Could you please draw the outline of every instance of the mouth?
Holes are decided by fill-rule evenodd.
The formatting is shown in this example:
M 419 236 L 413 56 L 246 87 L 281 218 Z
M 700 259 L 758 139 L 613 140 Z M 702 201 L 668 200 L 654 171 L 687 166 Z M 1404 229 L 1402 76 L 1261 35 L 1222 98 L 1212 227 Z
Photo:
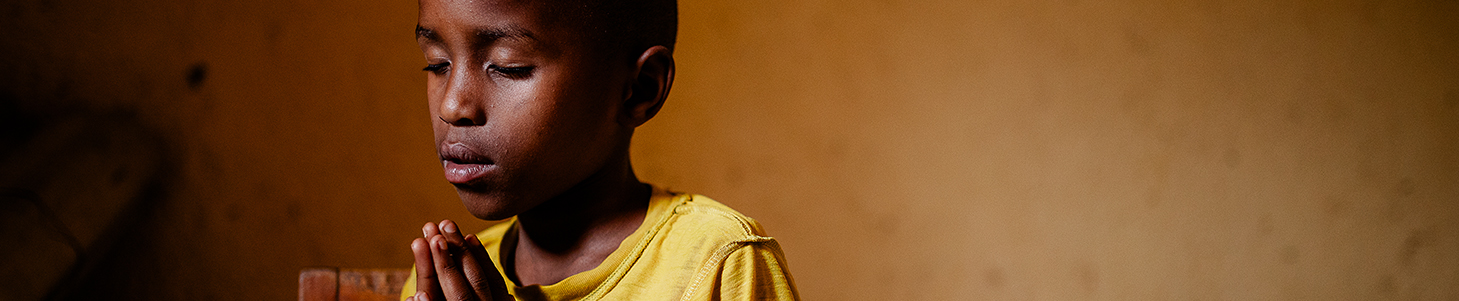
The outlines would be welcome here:
M 463 144 L 459 143 L 444 144 L 438 151 L 443 164 L 444 174 L 448 182 L 455 184 L 469 184 L 480 180 L 496 169 L 494 162 Z

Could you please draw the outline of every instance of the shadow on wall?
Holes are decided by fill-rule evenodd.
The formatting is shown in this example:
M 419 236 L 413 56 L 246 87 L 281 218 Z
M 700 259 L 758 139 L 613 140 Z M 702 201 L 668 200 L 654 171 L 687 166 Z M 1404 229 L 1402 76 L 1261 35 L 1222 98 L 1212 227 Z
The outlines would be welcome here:
M 0 203 L 0 267 L 0 295 L 17 300 L 53 300 L 74 299 L 82 282 L 113 254 L 134 252 L 141 244 L 126 242 L 163 202 L 172 173 L 168 145 L 156 132 L 140 124 L 133 114 L 127 112 L 71 110 L 64 114 L 37 114 L 20 110 L 16 97 L 0 95 L 0 125 L 4 130 L 0 137 Z

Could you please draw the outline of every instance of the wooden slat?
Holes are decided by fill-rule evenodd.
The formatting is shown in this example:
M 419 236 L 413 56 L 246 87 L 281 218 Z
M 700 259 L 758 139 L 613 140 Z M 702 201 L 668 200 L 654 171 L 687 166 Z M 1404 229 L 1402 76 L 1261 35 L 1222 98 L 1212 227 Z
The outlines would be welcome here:
M 398 300 L 404 284 L 410 273 L 409 269 L 346 269 L 339 272 L 339 300 L 356 301 L 385 301 Z
M 409 269 L 349 269 L 327 268 L 309 268 L 300 272 L 299 301 L 382 301 L 397 300 L 404 284 L 410 273 Z
M 309 268 L 301 271 L 299 278 L 299 301 L 334 301 L 338 300 L 339 272 L 338 268 Z

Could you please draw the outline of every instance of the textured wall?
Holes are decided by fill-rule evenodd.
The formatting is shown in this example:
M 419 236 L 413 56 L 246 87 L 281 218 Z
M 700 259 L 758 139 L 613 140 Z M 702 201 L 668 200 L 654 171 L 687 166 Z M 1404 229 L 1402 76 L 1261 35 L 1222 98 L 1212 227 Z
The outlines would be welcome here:
M 1396 1 L 1190 1 L 1186 2 L 1064 1 L 725 1 L 686 5 L 681 79 L 666 115 L 644 131 L 636 154 L 649 178 L 721 198 L 765 222 L 783 241 L 805 295 L 817 299 L 937 299 L 1282 300 L 1459 299 L 1459 34 L 1459 3 Z
M 856 1 L 684 1 L 678 80 L 664 113 L 641 130 L 632 151 L 641 176 L 649 181 L 714 197 L 758 219 L 781 240 L 804 297 L 816 300 L 932 299 L 1103 300 L 1459 299 L 1459 86 L 1459 3 L 1451 1 Z M 410 35 L 416 18 L 414 1 L 51 1 L 21 0 L 3 7 L 4 91 L 16 109 L 39 119 L 124 110 L 171 142 L 176 164 L 172 188 L 144 225 L 85 282 L 135 298 L 248 300 L 293 298 L 296 271 L 304 266 L 407 267 L 407 242 L 424 220 L 469 219 L 433 162 L 418 51 Z M 463 223 L 472 230 L 488 222 Z

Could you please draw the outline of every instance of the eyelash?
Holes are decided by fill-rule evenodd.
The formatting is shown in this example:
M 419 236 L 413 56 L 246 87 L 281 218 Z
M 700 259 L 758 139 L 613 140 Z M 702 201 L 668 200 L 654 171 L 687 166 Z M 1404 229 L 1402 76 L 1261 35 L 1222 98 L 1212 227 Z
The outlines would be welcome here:
M 500 74 L 509 78 L 523 78 L 529 76 L 534 67 L 529 66 L 521 67 L 505 67 L 494 65 L 489 65 L 488 70 Z M 450 63 L 441 63 L 437 64 L 429 64 L 421 70 L 441 75 L 446 72 L 450 66 Z
M 439 75 L 444 74 L 447 69 L 450 65 L 449 63 L 441 63 L 437 64 L 429 64 L 421 70 L 434 73 Z
M 530 66 L 518 67 L 505 67 L 494 65 L 489 65 L 487 69 L 509 78 L 524 78 L 530 76 L 534 68 Z

